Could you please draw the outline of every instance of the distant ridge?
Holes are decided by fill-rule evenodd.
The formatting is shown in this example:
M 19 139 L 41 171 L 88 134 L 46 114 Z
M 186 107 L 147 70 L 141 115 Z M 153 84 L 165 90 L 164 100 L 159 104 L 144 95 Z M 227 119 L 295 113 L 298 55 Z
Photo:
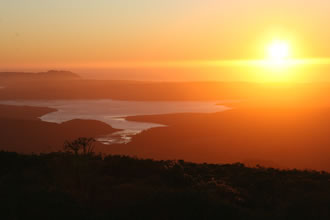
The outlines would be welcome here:
M 28 80 L 26 79 L 39 80 L 55 79 L 60 80 L 65 80 L 80 79 L 79 75 L 69 71 L 55 70 L 50 70 L 46 72 L 31 73 L 27 72 L 0 72 L 0 80 L 17 80 L 21 79 Z
M 70 71 L 53 70 L 50 70 L 46 72 L 42 72 L 36 73 L 37 76 L 44 77 L 57 77 L 74 78 L 80 78 L 80 76 L 79 75 L 74 73 Z

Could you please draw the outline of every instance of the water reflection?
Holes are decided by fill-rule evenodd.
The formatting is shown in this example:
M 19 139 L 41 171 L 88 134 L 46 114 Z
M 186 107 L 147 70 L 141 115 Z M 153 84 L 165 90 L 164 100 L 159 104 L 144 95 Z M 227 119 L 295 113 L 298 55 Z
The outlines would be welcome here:
M 20 101 L 0 101 L 0 104 L 27 106 L 46 107 L 57 109 L 57 111 L 49 113 L 40 117 L 42 121 L 60 123 L 76 119 L 84 119 L 101 121 L 121 131 L 101 137 L 98 140 L 106 144 L 120 143 L 123 144 L 130 142 L 132 137 L 133 136 L 141 132 L 152 128 L 166 126 L 164 125 L 146 122 L 136 122 L 127 120 L 124 118 L 129 116 L 150 115 L 156 115 L 176 113 L 212 113 L 224 111 L 229 109 L 228 107 L 218 104 L 220 101 L 206 102 L 188 102 L 184 101 L 166 102 L 153 102 L 131 101 L 103 100 L 30 100 L 24 100 Z

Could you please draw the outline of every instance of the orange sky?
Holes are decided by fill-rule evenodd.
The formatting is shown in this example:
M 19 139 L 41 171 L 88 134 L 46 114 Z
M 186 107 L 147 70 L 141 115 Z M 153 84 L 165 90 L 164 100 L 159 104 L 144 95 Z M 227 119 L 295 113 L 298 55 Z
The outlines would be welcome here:
M 311 1 L 291 0 L 233 0 L 229 1 L 213 0 L 110 0 L 58 0 L 54 1 L 36 0 L 2 0 L 0 4 L 0 49 L 0 70 L 42 70 L 51 68 L 68 69 L 112 77 L 111 73 L 116 73 L 117 78 L 158 79 L 164 80 L 168 78 L 182 80 L 253 80 L 259 76 L 254 73 L 261 70 L 215 65 L 211 62 L 230 60 L 248 60 L 263 59 L 265 55 L 265 46 L 275 38 L 281 38 L 291 43 L 293 59 L 313 59 L 330 57 L 330 12 L 330 0 L 317 0 Z M 300 73 L 299 68 L 294 70 L 305 76 L 300 78 L 311 80 L 329 80 L 328 65 L 323 63 L 321 66 L 304 68 L 311 72 Z

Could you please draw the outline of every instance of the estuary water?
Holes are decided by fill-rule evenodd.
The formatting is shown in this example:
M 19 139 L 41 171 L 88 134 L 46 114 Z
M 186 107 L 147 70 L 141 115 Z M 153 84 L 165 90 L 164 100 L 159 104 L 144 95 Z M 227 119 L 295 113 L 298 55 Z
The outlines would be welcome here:
M 101 121 L 117 129 L 121 129 L 121 131 L 98 138 L 99 141 L 105 144 L 109 144 L 118 143 L 122 144 L 130 142 L 132 137 L 133 136 L 143 131 L 153 128 L 166 126 L 166 125 L 144 122 L 135 122 L 126 120 L 126 117 L 130 116 L 153 115 L 180 113 L 214 113 L 229 110 L 230 108 L 223 105 L 219 105 L 219 101 L 202 102 L 180 101 L 122 101 L 105 99 L 103 100 L 26 100 L 4 101 L 0 101 L 0 104 L 23 106 L 48 107 L 57 109 L 57 111 L 46 114 L 40 117 L 41 120 L 47 122 L 60 123 L 76 119 L 84 119 Z

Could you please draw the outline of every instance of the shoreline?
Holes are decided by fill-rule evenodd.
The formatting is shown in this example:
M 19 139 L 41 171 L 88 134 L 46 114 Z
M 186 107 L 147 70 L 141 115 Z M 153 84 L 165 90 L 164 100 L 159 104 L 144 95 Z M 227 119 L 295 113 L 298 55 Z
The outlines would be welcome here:
M 328 133 L 330 126 L 327 122 L 330 120 L 330 108 L 285 108 L 281 106 L 276 108 L 264 107 L 252 107 L 247 106 L 217 113 L 182 113 L 125 117 L 126 120 L 161 124 L 166 126 L 146 130 L 134 136 L 131 143 L 123 144 L 116 144 L 110 145 L 98 144 L 97 151 L 102 153 L 135 156 L 143 158 L 166 159 L 182 159 L 193 162 L 224 163 L 244 162 L 266 166 L 275 164 L 281 167 L 305 169 L 330 170 L 330 154 Z M 0 136 L 0 145 L 3 149 L 21 152 L 45 152 L 60 150 L 65 139 L 81 136 L 91 136 L 103 134 L 115 133 L 117 130 L 102 122 L 93 120 L 74 120 L 60 124 L 44 122 L 37 118 L 41 113 L 35 113 L 41 109 L 43 113 L 55 110 L 48 108 L 7 106 L 7 108 L 25 109 L 25 114 L 17 111 L 9 111 L 18 117 L 5 118 L 1 116 L 1 104 L 0 106 L 0 128 L 4 131 Z M 31 109 L 34 116 L 29 118 L 26 109 Z M 22 114 L 26 118 L 18 118 Z M 318 158 L 315 163 L 312 158 Z
M 107 145 L 117 143 L 121 143 L 125 144 L 129 142 L 132 137 L 141 132 L 154 128 L 166 126 L 162 123 L 151 123 L 144 121 L 138 121 L 126 120 L 126 118 L 133 116 L 145 115 L 172 114 L 192 112 L 205 113 L 223 112 L 229 109 L 229 108 L 223 105 L 217 105 L 221 101 L 205 102 L 189 102 L 185 101 L 175 102 L 148 102 L 111 100 L 104 99 L 100 100 L 77 100 L 73 101 L 63 100 L 58 100 L 54 101 L 50 100 L 39 100 L 31 101 L 27 100 L 15 101 L 12 100 L 1 102 L 3 104 L 20 106 L 24 105 L 41 107 L 42 106 L 47 106 L 58 110 L 47 114 L 40 117 L 42 121 L 48 122 L 59 123 L 75 119 L 81 119 L 96 120 L 107 124 L 114 128 L 119 130 L 112 134 L 108 134 L 99 138 L 99 141 Z
M 76 119 L 65 122 L 59 124 L 50 122 L 45 122 L 40 119 L 42 115 L 57 111 L 56 109 L 41 107 L 13 106 L 5 105 L 0 105 L 0 130 L 2 131 L 0 134 L 0 150 L 15 151 L 22 153 L 39 153 L 63 150 L 63 143 L 67 140 L 71 140 L 80 137 L 92 137 L 96 138 L 103 135 L 114 133 L 120 131 L 102 122 L 94 120 L 84 120 Z

